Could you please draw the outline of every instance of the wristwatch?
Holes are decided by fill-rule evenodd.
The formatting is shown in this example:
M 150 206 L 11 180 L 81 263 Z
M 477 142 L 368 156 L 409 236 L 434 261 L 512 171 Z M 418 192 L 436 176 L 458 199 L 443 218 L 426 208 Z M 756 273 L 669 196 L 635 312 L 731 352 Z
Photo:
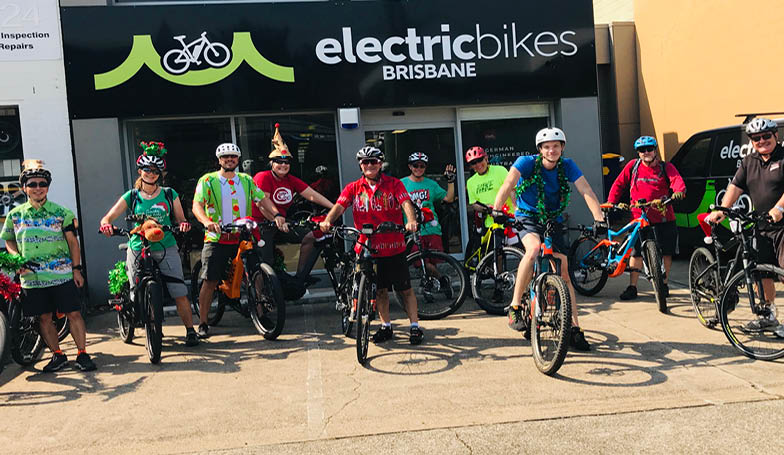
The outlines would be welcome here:
M 285 218 L 285 216 L 280 213 L 278 213 L 273 217 L 278 218 L 276 217 L 281 217 Z
M 78 265 L 74 265 L 72 266 L 72 270 L 77 270 L 81 271 L 83 270 L 83 266 L 80 264 Z

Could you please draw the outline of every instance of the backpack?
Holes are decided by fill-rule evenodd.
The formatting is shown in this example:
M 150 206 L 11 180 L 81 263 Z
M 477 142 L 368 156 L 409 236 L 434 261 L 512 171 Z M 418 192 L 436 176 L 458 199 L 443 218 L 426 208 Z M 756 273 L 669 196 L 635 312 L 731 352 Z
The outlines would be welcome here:
M 162 189 L 165 198 L 169 206 L 169 217 L 171 226 L 177 226 L 173 215 L 173 192 L 171 188 L 167 187 L 163 187 Z M 140 198 L 138 189 L 133 188 L 130 195 L 131 203 L 129 208 L 132 214 L 135 214 L 135 208 Z
M 639 159 L 635 159 L 631 174 L 631 179 L 630 188 L 633 188 L 636 183 L 638 172 L 639 167 L 641 163 L 641 159 L 637 158 Z M 669 176 L 666 172 L 665 167 L 666 164 L 663 160 L 660 164 L 660 168 L 659 177 L 665 177 L 667 180 L 668 192 L 670 191 L 670 187 L 671 183 Z

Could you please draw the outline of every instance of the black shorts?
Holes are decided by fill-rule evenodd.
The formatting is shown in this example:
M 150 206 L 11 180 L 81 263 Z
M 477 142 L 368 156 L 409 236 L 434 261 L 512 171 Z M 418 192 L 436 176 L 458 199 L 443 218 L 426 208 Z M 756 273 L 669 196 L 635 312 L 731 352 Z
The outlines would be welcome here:
M 216 242 L 205 242 L 202 251 L 201 259 L 202 263 L 200 278 L 207 281 L 217 281 L 223 278 L 229 263 L 236 255 L 238 248 L 238 244 L 220 244 Z
M 776 229 L 774 230 L 760 230 L 758 237 L 754 239 L 753 247 L 758 251 L 758 264 L 769 264 L 784 268 L 784 229 Z
M 676 250 L 678 238 L 678 233 L 676 223 L 675 221 L 667 221 L 661 223 L 651 224 L 655 236 L 655 240 L 660 249 L 663 256 L 673 256 L 676 254 Z M 641 257 L 641 242 L 642 238 L 639 234 L 637 240 L 633 248 L 633 257 Z
M 73 279 L 62 284 L 50 287 L 22 289 L 22 306 L 24 316 L 37 316 L 48 313 L 60 312 L 65 314 L 76 311 L 80 311 L 81 307 L 79 297 L 79 293 Z
M 534 218 L 522 216 L 516 217 L 517 224 L 520 228 L 519 233 L 519 237 L 522 239 L 526 234 L 531 233 L 538 234 L 540 238 L 543 242 L 544 227 L 539 224 Z M 559 253 L 567 255 L 569 251 L 569 247 L 565 239 L 562 224 L 558 223 L 555 226 L 551 236 L 552 241 L 553 251 Z
M 410 277 L 405 252 L 394 256 L 376 258 L 377 268 L 377 288 L 390 290 L 403 291 L 407 290 L 411 288 Z

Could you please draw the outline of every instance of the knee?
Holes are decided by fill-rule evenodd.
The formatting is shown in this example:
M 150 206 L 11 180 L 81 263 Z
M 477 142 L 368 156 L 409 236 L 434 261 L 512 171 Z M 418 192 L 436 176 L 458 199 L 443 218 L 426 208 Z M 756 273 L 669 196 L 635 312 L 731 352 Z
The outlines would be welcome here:
M 66 314 L 67 317 L 71 323 L 78 322 L 76 323 L 83 321 L 82 314 L 78 311 L 73 311 Z M 50 317 L 51 319 L 51 314 Z
M 43 324 L 47 323 L 51 323 L 53 319 L 52 317 L 52 313 L 44 313 L 39 316 L 39 321 Z

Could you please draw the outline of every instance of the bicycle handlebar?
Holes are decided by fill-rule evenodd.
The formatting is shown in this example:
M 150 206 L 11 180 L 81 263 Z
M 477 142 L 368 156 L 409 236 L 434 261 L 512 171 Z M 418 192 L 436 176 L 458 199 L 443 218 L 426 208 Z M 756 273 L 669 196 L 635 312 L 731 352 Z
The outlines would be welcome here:
M 732 208 L 728 208 L 712 204 L 708 207 L 710 211 L 719 211 L 725 214 L 728 218 L 744 222 L 758 223 L 764 221 L 768 222 L 773 221 L 768 213 L 759 214 L 754 212 L 750 213 L 743 213 L 740 209 Z

